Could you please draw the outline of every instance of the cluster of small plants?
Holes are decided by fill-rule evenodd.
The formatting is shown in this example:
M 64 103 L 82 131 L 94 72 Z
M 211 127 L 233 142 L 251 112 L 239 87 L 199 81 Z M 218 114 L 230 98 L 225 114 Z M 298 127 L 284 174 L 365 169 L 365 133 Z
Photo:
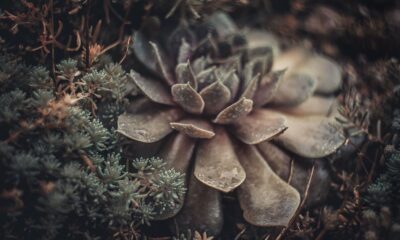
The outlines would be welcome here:
M 119 143 L 121 141 L 115 133 L 115 117 L 124 110 L 124 98 L 136 95 L 136 89 L 129 86 L 129 79 L 120 65 L 111 63 L 80 71 L 79 61 L 70 59 L 62 61 L 57 65 L 55 77 L 51 77 L 47 68 L 38 66 L 34 67 L 23 64 L 16 56 L 4 54 L 0 56 L 0 147 L 0 218 L 1 226 L 0 235 L 6 239 L 84 239 L 135 238 L 138 234 L 138 225 L 148 224 L 152 217 L 173 206 L 184 195 L 183 174 L 167 168 L 161 158 L 125 159 Z
M 376 179 L 368 186 L 363 199 L 365 203 L 365 209 L 362 213 L 364 238 L 369 240 L 382 239 L 397 239 L 400 229 L 400 222 L 399 215 L 400 207 L 399 203 L 400 189 L 400 147 L 398 137 L 400 130 L 400 112 L 398 107 L 400 102 L 400 94 L 398 86 L 395 86 L 386 103 L 393 107 L 388 109 L 388 119 L 391 119 L 390 126 L 390 135 L 386 144 L 382 158 L 383 166 Z

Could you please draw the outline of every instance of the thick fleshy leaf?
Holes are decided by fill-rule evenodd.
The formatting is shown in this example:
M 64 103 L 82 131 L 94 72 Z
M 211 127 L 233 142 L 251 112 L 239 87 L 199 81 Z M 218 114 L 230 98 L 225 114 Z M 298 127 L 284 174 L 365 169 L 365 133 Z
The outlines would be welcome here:
M 294 106 L 298 105 L 303 102 L 311 96 L 314 92 L 317 84 L 316 79 L 308 74 L 303 74 L 296 71 L 299 65 L 300 65 L 308 60 L 312 54 L 311 52 L 303 48 L 297 47 L 289 50 L 283 53 L 274 59 L 272 70 L 273 71 L 285 70 L 281 82 L 275 95 L 271 101 L 278 106 Z
M 249 31 L 245 33 L 245 36 L 248 44 L 248 48 L 250 52 L 249 56 L 258 56 L 261 54 L 265 54 L 266 51 L 271 51 L 268 49 L 271 49 L 275 58 L 279 53 L 280 52 L 279 41 L 273 34 L 265 31 L 255 30 L 249 30 Z
M 251 112 L 253 107 L 253 101 L 249 99 L 243 98 L 241 98 L 241 99 L 221 111 L 213 121 L 213 122 L 221 124 L 228 124 L 238 120 L 239 119 L 244 116 L 245 116 Z
M 239 53 L 238 55 L 234 55 L 227 58 L 222 61 L 220 67 L 225 73 L 231 73 L 232 71 L 239 75 L 242 73 L 243 69 L 242 65 L 243 59 L 241 55 Z M 225 74 L 227 75 L 229 74 Z
M 199 72 L 196 76 L 196 77 L 198 84 L 198 89 L 201 90 L 204 88 L 217 81 L 216 70 L 217 69 L 216 66 L 212 66 L 212 67 L 205 69 Z
M 154 55 L 148 40 L 143 33 L 139 32 L 135 32 L 133 35 L 132 43 L 131 47 L 135 56 L 139 62 L 145 66 L 154 73 L 159 75 L 157 69 L 157 63 Z
M 193 89 L 197 90 L 198 86 L 197 80 L 192 69 L 190 64 L 189 61 L 185 63 L 181 63 L 177 65 L 175 71 L 178 84 L 179 83 L 189 83 L 193 88 Z
M 259 143 L 267 140 L 281 133 L 287 129 L 286 122 L 286 118 L 282 115 L 275 112 L 262 109 L 256 109 L 248 115 L 241 118 L 237 121 L 233 123 L 232 129 L 235 136 L 243 142 L 250 145 Z
M 263 76 L 270 71 L 272 64 L 272 53 L 268 53 L 270 54 L 261 57 L 257 57 L 253 59 L 251 59 L 251 61 L 245 65 L 243 72 L 244 78 L 244 83 L 242 89 L 245 89 L 249 84 L 253 78 L 257 75 Z
M 185 83 L 187 84 L 174 84 L 171 88 L 171 93 L 174 101 L 178 104 L 186 111 L 190 113 L 197 114 L 199 114 L 203 112 L 204 108 L 205 105 L 203 100 L 199 93 L 198 93 L 193 89 L 189 83 Z
M 266 104 L 272 100 L 275 95 L 282 80 L 284 72 L 284 70 L 280 70 L 282 71 L 276 71 L 266 75 L 264 75 L 260 82 L 256 92 L 255 93 L 253 99 L 254 103 L 258 106 L 262 106 Z
M 216 135 L 211 139 L 200 142 L 197 150 L 195 164 L 195 169 L 194 173 L 197 179 L 206 185 L 224 192 L 230 192 L 241 184 L 246 177 L 246 175 L 237 158 L 231 141 L 228 135 L 223 128 L 215 128 Z
M 282 134 L 274 138 L 287 149 L 303 157 L 310 158 L 321 158 L 333 153 L 344 143 L 345 139 L 342 130 L 335 120 L 327 117 L 319 116 L 314 116 L 298 117 L 289 115 L 285 115 L 287 118 L 287 123 L 288 129 Z
M 171 72 L 170 65 L 167 60 L 167 57 L 161 51 L 158 46 L 154 42 L 150 42 L 150 46 L 152 47 L 153 51 L 153 53 L 155 56 L 156 63 L 157 69 L 161 74 L 164 79 L 169 85 L 173 85 L 175 82 L 173 76 Z
M 236 73 L 235 74 L 235 70 L 231 70 L 222 81 L 225 86 L 230 90 L 231 94 L 231 101 L 235 98 L 238 92 L 239 88 L 240 80 Z
M 181 133 L 172 134 L 172 135 L 164 145 L 158 155 L 164 160 L 168 168 L 172 168 L 182 173 L 187 173 L 188 168 L 193 155 L 195 144 L 195 139 L 191 138 L 185 134 Z
M 340 87 L 342 79 L 340 67 L 336 63 L 329 59 L 320 55 L 314 54 L 306 49 L 300 48 L 294 48 L 277 57 L 274 62 L 273 66 L 273 70 L 279 70 L 283 69 L 288 68 L 288 75 L 307 75 L 316 81 L 316 92 L 326 94 L 331 93 L 335 91 Z
M 248 145 L 242 145 L 236 149 L 241 163 L 247 174 L 247 178 L 238 189 L 238 196 L 241 208 L 243 209 L 244 218 L 250 223 L 257 226 L 288 226 L 289 222 L 294 215 L 300 203 L 300 196 L 298 192 L 274 173 L 270 167 L 255 147 Z
M 231 98 L 231 94 L 229 88 L 227 88 L 221 81 L 217 81 L 201 90 L 200 94 L 203 99 L 205 104 L 204 111 L 205 113 L 210 114 L 215 114 L 222 110 L 229 102 Z
M 189 166 L 194 150 L 195 144 L 195 140 L 181 133 L 179 133 L 172 136 L 163 147 L 158 155 L 165 161 L 167 167 L 186 174 L 188 171 Z M 162 220 L 170 218 L 176 215 L 182 208 L 184 203 L 184 199 L 181 201 L 176 203 L 176 206 L 172 209 L 168 209 L 161 214 L 155 216 L 155 220 Z
M 142 76 L 138 73 L 133 71 L 131 71 L 129 76 L 130 76 L 138 87 L 143 93 L 145 95 L 154 102 L 167 105 L 174 105 L 174 103 L 168 90 L 166 86 L 165 86 L 160 82 L 156 80 L 148 78 L 146 78 Z
M 189 60 L 192 53 L 191 51 L 191 47 L 189 43 L 184 39 L 182 39 L 182 42 L 179 48 L 179 53 L 177 58 L 177 62 L 178 64 L 187 62 Z
M 310 161 L 304 161 L 297 156 L 292 157 L 270 142 L 262 142 L 256 146 L 261 154 L 275 173 L 281 177 L 285 181 L 290 180 L 289 184 L 293 186 L 300 194 L 301 198 L 304 198 L 307 184 L 310 180 L 312 164 Z M 327 198 L 329 192 L 330 178 L 328 170 L 320 160 L 315 160 L 315 168 L 312 176 L 307 198 L 304 207 L 308 207 L 313 206 L 322 202 Z
M 199 119 L 184 119 L 178 122 L 174 122 L 170 123 L 170 124 L 172 128 L 181 132 L 191 137 L 196 138 L 203 138 L 207 139 L 212 138 L 215 134 L 211 125 L 206 121 Z
M 196 37 L 194 33 L 186 23 L 181 23 L 176 26 L 174 31 L 171 34 L 171 29 L 162 28 L 158 34 L 162 36 L 163 39 L 167 38 L 164 42 L 165 46 L 167 46 L 166 50 L 171 58 L 172 59 L 176 60 L 178 64 L 185 62 L 189 59 L 192 53 L 191 47 L 194 45 Z M 148 29 L 151 31 L 153 30 Z
M 270 141 L 265 141 L 256 145 L 256 146 L 260 153 L 263 157 L 268 163 L 268 164 L 277 175 L 281 177 L 284 181 L 289 182 L 291 163 L 292 160 L 294 164 L 298 164 L 295 159 L 294 159 L 288 154 L 282 150 L 277 146 Z
M 211 16 L 207 18 L 207 23 L 214 27 L 219 37 L 224 37 L 228 36 L 237 32 L 238 30 L 235 24 L 229 16 L 225 13 L 221 12 L 218 12 L 211 15 Z
M 173 231 L 179 228 L 179 232 L 184 232 L 195 229 L 200 232 L 206 232 L 210 235 L 215 236 L 221 232 L 223 224 L 223 216 L 221 198 L 220 192 L 201 183 L 192 174 L 190 181 L 184 205 L 182 209 L 178 214 L 175 219 L 177 226 L 172 226 Z
M 290 71 L 297 65 L 305 61 L 310 57 L 311 53 L 307 50 L 303 48 L 298 47 L 287 50 L 275 58 L 273 64 L 272 70 L 274 71 L 288 69 L 288 71 Z
M 286 107 L 278 108 L 278 110 L 287 113 L 294 115 L 300 116 L 313 115 L 317 115 L 328 116 L 333 112 L 335 111 L 336 106 L 336 102 L 335 98 L 331 97 L 329 97 L 313 96 L 309 98 L 304 102 L 297 106 L 293 107 Z
M 174 82 L 171 75 L 169 70 L 170 66 L 168 66 L 167 59 L 165 55 L 155 44 L 150 42 L 143 33 L 138 31 L 134 33 L 131 47 L 135 56 L 137 60 L 149 70 L 156 75 L 163 78 L 169 84 L 167 85 L 172 85 Z M 160 61 L 163 63 L 160 66 Z
M 155 142 L 160 140 L 170 133 L 172 130 L 169 123 L 179 120 L 183 116 L 183 112 L 178 109 L 154 109 L 154 108 L 147 111 L 139 113 L 132 114 L 128 113 L 121 114 L 118 118 L 118 132 L 131 139 L 142 142 L 147 143 Z
M 203 56 L 202 56 L 198 58 L 197 58 L 192 62 L 192 66 L 193 70 L 196 75 L 203 71 L 206 67 L 208 63 L 208 59 Z
M 258 88 L 259 83 L 260 79 L 260 72 L 253 77 L 245 88 L 243 92 L 242 93 L 241 97 L 248 98 L 248 99 L 252 99 L 254 96 Z
M 295 71 L 299 73 L 307 74 L 316 79 L 317 81 L 317 85 L 316 92 L 326 94 L 328 94 L 338 90 L 341 84 L 342 76 L 341 70 L 338 64 L 327 58 L 319 55 L 316 55 L 311 57 L 303 64 L 297 69 Z
M 147 97 L 143 96 L 132 101 L 126 106 L 126 112 L 133 114 L 136 113 L 146 111 L 149 109 L 161 107 L 159 105 L 153 102 Z
M 279 106 L 295 106 L 300 104 L 305 101 L 311 96 L 312 96 L 315 90 L 316 86 L 316 80 L 308 75 L 294 73 L 287 76 L 284 74 L 282 81 L 277 90 L 274 97 L 271 101 L 274 105 Z

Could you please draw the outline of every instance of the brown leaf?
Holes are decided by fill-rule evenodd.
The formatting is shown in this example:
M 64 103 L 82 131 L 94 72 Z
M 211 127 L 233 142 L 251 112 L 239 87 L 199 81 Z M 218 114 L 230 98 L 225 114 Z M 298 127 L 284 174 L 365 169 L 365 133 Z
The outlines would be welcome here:
M 133 114 L 125 113 L 119 116 L 118 121 L 118 132 L 131 139 L 142 142 L 149 143 L 155 142 L 160 140 L 170 133 L 172 130 L 169 123 L 179 120 L 183 116 L 183 112 L 178 109 L 173 109 L 169 108 L 167 109 L 151 109 L 147 111 Z
M 243 98 L 241 98 L 241 99 L 229 106 L 222 110 L 213 121 L 213 122 L 221 124 L 228 124 L 233 122 L 250 113 L 252 109 L 253 105 L 253 101 L 249 99 Z
M 204 112 L 210 114 L 215 114 L 222 110 L 229 102 L 231 98 L 231 94 L 229 89 L 220 81 L 216 81 L 208 86 L 201 90 L 200 94 L 203 99 L 204 99 L 205 105 Z
M 177 65 L 175 70 L 177 81 L 177 83 L 189 83 L 192 87 L 193 89 L 197 90 L 198 87 L 197 80 L 196 78 L 189 62 L 185 62 L 187 63 L 181 63 Z
M 170 124 L 172 128 L 181 132 L 191 137 L 196 138 L 203 138 L 208 139 L 214 137 L 215 134 L 211 125 L 206 121 L 199 119 L 184 119 L 178 122 L 174 122 L 170 123 Z
M 287 118 L 287 124 L 288 128 L 285 132 L 274 139 L 281 144 L 287 149 L 301 156 L 308 158 L 321 158 L 333 153 L 343 144 L 345 140 L 342 129 L 340 127 L 334 120 L 327 117 L 319 116 L 295 117 L 296 116 L 285 115 Z
M 171 89 L 172 97 L 173 95 L 173 100 L 178 104 L 186 111 L 190 113 L 196 114 L 200 114 L 203 112 L 205 104 L 203 98 L 193 89 L 189 83 L 185 83 L 187 84 L 174 84 Z
M 203 184 L 194 177 L 194 175 L 191 175 L 186 199 L 182 209 L 175 218 L 177 224 L 180 231 L 185 231 L 195 229 L 202 232 L 206 232 L 212 235 L 217 235 L 221 232 L 223 224 L 223 216 L 221 198 L 220 192 Z
M 269 139 L 281 133 L 287 129 L 286 123 L 286 119 L 283 115 L 276 112 L 263 109 L 258 109 L 253 111 L 248 115 L 241 118 L 237 121 L 233 123 L 232 128 L 234 135 L 243 142 L 247 144 L 256 144 Z
M 300 203 L 300 196 L 298 192 L 275 174 L 254 146 L 251 146 L 242 144 L 241 147 L 236 148 L 237 150 L 240 161 L 244 168 L 247 174 L 247 177 L 243 184 L 238 188 L 239 203 L 243 211 L 244 218 L 250 223 L 257 226 L 283 226 L 287 227 L 291 219 L 294 215 Z
M 131 71 L 129 75 L 133 80 L 138 87 L 148 98 L 157 103 L 168 105 L 172 106 L 175 105 L 170 94 L 168 90 L 168 87 L 163 85 L 162 83 L 156 80 L 150 78 L 146 78 L 142 76 L 138 73 Z
M 216 135 L 211 139 L 200 142 L 197 150 L 195 164 L 195 169 L 194 173 L 197 179 L 203 183 L 211 187 L 219 190 L 225 192 L 231 191 L 241 184 L 245 180 L 246 175 L 237 158 L 233 148 L 232 143 L 224 129 L 220 127 L 221 128 L 215 128 Z

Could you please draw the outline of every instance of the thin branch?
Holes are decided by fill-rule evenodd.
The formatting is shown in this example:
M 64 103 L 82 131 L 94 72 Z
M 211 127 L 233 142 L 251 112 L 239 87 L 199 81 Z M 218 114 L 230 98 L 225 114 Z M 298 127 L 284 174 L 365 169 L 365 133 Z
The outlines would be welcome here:
M 55 42 L 56 34 L 55 36 L 54 25 L 54 1 L 52 0 L 50 0 L 50 12 L 51 16 L 50 29 L 51 33 L 50 31 L 52 41 L 51 46 L 51 72 L 54 80 L 55 78 Z M 62 27 L 62 26 L 63 25 L 59 26 Z M 61 28 L 60 31 L 61 33 Z
M 294 170 L 294 160 L 292 157 L 290 164 L 290 171 L 289 176 L 287 181 L 289 185 L 290 184 L 293 176 Z
M 89 22 L 91 6 L 91 0 L 88 0 L 86 9 L 85 24 L 85 37 L 86 43 L 85 41 L 86 63 L 86 68 L 90 68 L 90 60 L 91 62 L 90 55 L 90 47 L 89 30 Z

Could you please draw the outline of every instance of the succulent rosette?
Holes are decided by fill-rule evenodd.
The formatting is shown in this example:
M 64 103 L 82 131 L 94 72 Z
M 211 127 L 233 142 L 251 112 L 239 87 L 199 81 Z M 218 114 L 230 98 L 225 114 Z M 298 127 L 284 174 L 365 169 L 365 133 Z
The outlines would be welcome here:
M 185 24 L 156 38 L 149 38 L 139 31 L 134 34 L 131 50 L 135 61 L 143 66 L 129 75 L 143 94 L 143 98 L 135 100 L 118 119 L 118 132 L 133 140 L 138 152 L 161 156 L 171 167 L 188 174 L 188 189 L 185 202 L 177 200 L 176 208 L 167 210 L 159 219 L 166 219 L 177 215 L 176 220 L 182 227 L 206 231 L 216 235 L 222 227 L 221 192 L 236 191 L 244 217 L 249 223 L 259 226 L 287 226 L 299 206 L 307 179 L 309 159 L 321 159 L 335 152 L 344 142 L 342 131 L 331 116 L 334 111 L 334 98 L 330 95 L 339 89 L 341 82 L 341 71 L 338 65 L 327 58 L 301 48 L 294 48 L 281 53 L 277 39 L 267 32 L 249 29 L 241 30 L 224 14 L 218 12 L 202 23 Z M 322 180 L 315 183 L 312 199 L 322 198 L 327 186 Z M 327 179 L 327 174 L 323 167 L 317 167 L 315 179 Z M 290 174 L 292 179 L 289 185 L 287 179 Z

